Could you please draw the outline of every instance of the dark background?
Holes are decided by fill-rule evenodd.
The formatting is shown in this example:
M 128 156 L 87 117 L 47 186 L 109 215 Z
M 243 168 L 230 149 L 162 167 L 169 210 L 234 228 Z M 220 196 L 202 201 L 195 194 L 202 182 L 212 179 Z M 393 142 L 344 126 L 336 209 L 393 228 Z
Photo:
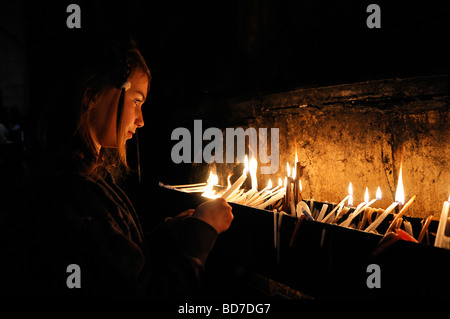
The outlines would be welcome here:
M 15 20 L 23 35 L 28 77 L 28 104 L 23 115 L 27 134 L 27 142 L 33 147 L 33 121 L 50 92 L 49 87 L 63 63 L 70 63 L 70 49 L 73 44 L 83 45 L 83 37 L 101 37 L 106 33 L 121 35 L 131 34 L 135 39 L 152 72 L 153 82 L 144 110 L 145 125 L 139 135 L 142 177 L 140 190 L 145 194 L 160 181 L 169 184 L 177 184 L 202 181 L 207 176 L 194 180 L 190 174 L 191 164 L 174 165 L 170 157 L 170 151 L 175 142 L 169 139 L 173 128 L 182 126 L 192 130 L 194 119 L 203 119 L 203 129 L 213 126 L 221 128 L 229 125 L 228 99 L 247 99 L 266 93 L 305 87 L 313 87 L 389 78 L 399 78 L 448 73 L 449 9 L 443 2 L 375 1 L 381 8 L 381 29 L 368 29 L 366 7 L 374 1 L 271 1 L 267 0 L 231 1 L 121 1 L 80 1 L 33 1 L 2 5 L 1 17 L 9 16 L 8 8 L 14 7 Z M 81 6 L 81 29 L 68 29 L 66 7 L 74 2 Z M 136 140 L 130 142 L 130 164 L 136 169 Z M 138 183 L 138 174 L 134 169 L 127 182 L 132 190 Z M 139 197 L 134 191 L 130 191 L 137 201 Z

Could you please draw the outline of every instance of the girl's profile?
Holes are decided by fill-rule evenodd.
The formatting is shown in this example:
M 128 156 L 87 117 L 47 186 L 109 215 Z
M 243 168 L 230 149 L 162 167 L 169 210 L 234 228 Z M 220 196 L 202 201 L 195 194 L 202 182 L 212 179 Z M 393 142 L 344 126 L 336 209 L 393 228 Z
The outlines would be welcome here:
M 150 71 L 143 57 L 132 41 L 106 40 L 85 46 L 71 58 L 49 90 L 49 99 L 39 121 L 38 136 L 41 143 L 40 160 L 21 193 L 27 194 L 21 204 L 3 223 L 2 240 L 4 259 L 1 282 L 2 294 L 12 295 L 59 295 L 181 297 L 195 296 L 206 259 L 218 234 L 228 229 L 233 218 L 231 207 L 222 199 L 207 202 L 194 209 L 189 209 L 162 224 L 150 233 L 144 233 L 138 215 L 129 198 L 115 181 L 127 172 L 126 142 L 145 124 L 142 109 L 149 96 L 152 79 Z M 78 265 L 81 272 L 81 289 L 67 288 L 68 265 Z

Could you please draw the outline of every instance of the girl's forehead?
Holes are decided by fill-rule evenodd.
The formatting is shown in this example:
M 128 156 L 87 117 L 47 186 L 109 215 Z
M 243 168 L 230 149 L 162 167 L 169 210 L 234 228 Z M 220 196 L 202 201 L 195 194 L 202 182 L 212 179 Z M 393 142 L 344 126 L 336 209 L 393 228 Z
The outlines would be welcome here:
M 148 82 L 148 77 L 146 73 L 140 70 L 136 70 L 129 76 L 128 80 L 131 84 L 133 88 L 134 87 L 137 89 L 143 89 L 145 86 L 145 91 L 147 90 Z

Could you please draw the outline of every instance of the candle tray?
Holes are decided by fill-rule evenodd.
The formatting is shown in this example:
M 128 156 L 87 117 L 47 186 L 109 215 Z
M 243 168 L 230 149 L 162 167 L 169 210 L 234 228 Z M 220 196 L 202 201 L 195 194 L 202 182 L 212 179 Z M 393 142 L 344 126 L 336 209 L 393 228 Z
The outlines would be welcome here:
M 279 229 L 278 248 L 275 247 L 274 230 L 274 221 L 279 222 L 279 215 L 267 210 L 261 210 L 233 203 L 229 203 L 233 208 L 234 219 L 229 229 L 218 237 L 207 263 L 204 288 L 208 298 L 249 297 L 244 288 L 247 279 L 257 274 L 298 291 L 302 295 L 315 298 L 338 299 L 368 299 L 392 297 L 420 297 L 441 299 L 450 297 L 450 290 L 447 286 L 450 281 L 450 250 L 413 242 L 400 240 L 380 250 L 380 242 L 383 236 L 337 225 L 283 215 Z M 199 195 L 187 193 L 161 185 L 159 189 L 161 210 L 168 216 L 173 216 L 189 208 L 193 208 L 209 199 Z M 405 217 L 411 222 L 414 232 L 420 231 L 420 218 Z M 379 226 L 378 230 L 387 229 L 391 215 Z M 320 210 L 324 203 L 313 201 L 313 209 Z M 437 221 L 433 221 L 429 228 L 430 233 L 437 230 Z M 329 204 L 327 214 L 331 211 L 335 204 Z M 370 265 L 376 265 L 379 270 L 374 270 Z

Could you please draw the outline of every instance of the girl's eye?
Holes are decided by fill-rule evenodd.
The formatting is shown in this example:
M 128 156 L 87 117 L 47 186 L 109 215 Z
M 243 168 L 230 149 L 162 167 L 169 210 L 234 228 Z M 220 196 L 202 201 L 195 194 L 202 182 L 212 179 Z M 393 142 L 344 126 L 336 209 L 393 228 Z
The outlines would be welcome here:
M 142 102 L 142 100 L 135 99 L 135 105 L 137 106 L 139 102 Z

